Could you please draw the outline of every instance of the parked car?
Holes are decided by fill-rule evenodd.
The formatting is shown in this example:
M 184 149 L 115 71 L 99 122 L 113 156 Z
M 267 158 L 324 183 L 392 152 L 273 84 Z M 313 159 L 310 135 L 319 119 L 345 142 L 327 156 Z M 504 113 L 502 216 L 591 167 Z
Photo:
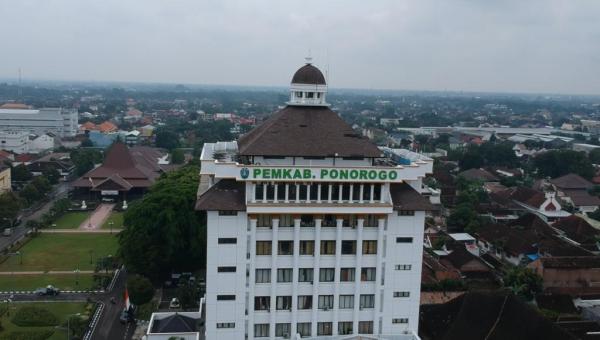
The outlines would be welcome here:
M 38 295 L 39 296 L 55 296 L 59 294 L 60 292 L 61 291 L 57 288 L 51 285 L 49 285 L 46 287 L 36 289 L 34 293 Z
M 169 304 L 169 308 L 172 309 L 179 309 L 181 307 L 180 304 L 179 300 L 176 298 L 172 298 L 172 299 Z
M 3 236 L 11 236 L 12 234 L 12 228 L 5 228 L 3 231 Z

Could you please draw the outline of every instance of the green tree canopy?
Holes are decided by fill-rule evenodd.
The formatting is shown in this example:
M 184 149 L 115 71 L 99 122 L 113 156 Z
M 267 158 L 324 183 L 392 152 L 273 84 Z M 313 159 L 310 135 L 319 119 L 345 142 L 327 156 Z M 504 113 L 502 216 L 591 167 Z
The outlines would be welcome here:
M 0 195 L 0 225 L 11 225 L 16 218 L 22 206 L 22 203 L 20 199 L 15 193 L 11 192 L 6 192 Z
M 129 270 L 156 279 L 173 270 L 184 270 L 191 271 L 205 266 L 205 248 L 206 240 L 205 217 L 194 210 L 199 177 L 199 169 L 195 166 L 186 166 L 181 169 L 163 176 L 142 199 L 132 203 L 124 217 L 124 223 L 127 227 L 119 234 L 119 252 Z
M 185 160 L 185 156 L 182 149 L 174 149 L 171 154 L 171 162 L 174 164 L 183 164 Z
M 154 288 L 150 280 L 144 276 L 138 275 L 130 275 L 127 279 L 126 284 L 131 303 L 138 306 L 146 303 L 150 301 L 154 294 Z
M 580 152 L 564 149 L 559 150 L 552 150 L 541 154 L 535 157 L 534 161 L 534 165 L 540 177 L 549 177 L 553 178 L 562 176 L 570 173 L 574 173 L 588 179 L 594 176 L 594 169 L 592 164 L 584 152 Z
M 47 178 L 50 184 L 55 185 L 59 183 L 60 177 L 60 173 L 57 169 L 53 168 L 46 168 L 42 173 L 43 176 Z
M 508 270 L 503 278 L 504 286 L 509 288 L 517 295 L 527 300 L 532 300 L 537 293 L 542 291 L 542 278 L 529 268 L 521 267 L 513 267 Z
M 180 146 L 179 137 L 178 133 L 168 128 L 159 128 L 156 133 L 155 145 L 158 147 L 167 149 L 172 150 Z
M 11 177 L 13 181 L 18 182 L 24 182 L 30 180 L 33 176 L 32 174 L 24 164 L 21 164 L 16 166 L 11 169 Z
M 28 183 L 19 193 L 21 197 L 25 200 L 28 205 L 30 205 L 37 201 L 41 199 L 42 197 L 34 185 L 30 183 Z
M 88 171 L 94 168 L 95 164 L 101 163 L 103 159 L 102 154 L 100 151 L 93 149 L 78 149 L 71 152 L 70 157 L 73 162 L 75 166 L 75 171 L 78 176 L 80 176 L 84 174 Z

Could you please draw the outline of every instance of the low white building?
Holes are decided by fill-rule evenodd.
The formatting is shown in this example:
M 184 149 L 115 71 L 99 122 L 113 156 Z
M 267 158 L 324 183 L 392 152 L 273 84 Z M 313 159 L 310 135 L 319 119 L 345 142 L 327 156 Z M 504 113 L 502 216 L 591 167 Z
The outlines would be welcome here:
M 29 152 L 35 154 L 41 153 L 53 150 L 55 146 L 55 139 L 52 135 L 44 134 L 34 138 L 34 139 L 30 140 Z
M 5 130 L 0 132 L 0 150 L 10 151 L 19 154 L 28 153 L 30 144 L 29 137 L 29 133 L 25 131 Z

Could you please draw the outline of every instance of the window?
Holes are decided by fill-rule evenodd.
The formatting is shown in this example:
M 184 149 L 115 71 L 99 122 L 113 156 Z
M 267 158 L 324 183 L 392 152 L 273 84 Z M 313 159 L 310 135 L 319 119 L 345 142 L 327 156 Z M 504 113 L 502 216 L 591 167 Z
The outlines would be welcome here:
M 301 295 L 299 296 L 298 297 L 298 309 L 312 309 L 312 295 Z
M 400 291 L 398 292 L 394 292 L 393 295 L 395 298 L 400 297 L 408 297 L 410 296 L 410 292 L 406 291 Z
M 333 268 L 321 268 L 319 274 L 319 281 L 322 282 L 333 282 L 334 280 L 335 273 L 335 269 Z
M 231 210 L 220 210 L 218 213 L 219 216 L 235 216 L 237 215 L 237 211 Z
M 361 334 L 373 334 L 373 321 L 359 321 L 358 326 L 358 333 Z
M 333 215 L 325 215 L 322 221 L 322 227 L 336 227 L 336 217 Z
M 351 282 L 355 281 L 355 269 L 353 268 L 341 268 L 340 273 L 340 281 L 343 282 Z
M 314 255 L 314 241 L 300 241 L 299 244 L 300 251 L 300 255 Z
M 270 308 L 270 296 L 258 296 L 256 297 L 255 298 L 255 303 L 254 310 L 256 311 L 267 310 L 267 312 Z
M 278 244 L 278 255 L 293 255 L 293 241 L 279 241 Z
M 311 215 L 301 215 L 300 224 L 301 227 L 314 227 L 314 217 Z M 311 195 L 312 193 L 312 187 L 311 189 Z
M 292 280 L 292 278 L 293 272 L 291 268 L 287 269 L 277 269 L 277 282 L 291 282 Z
M 397 243 L 411 243 L 413 242 L 413 238 L 411 237 L 397 237 L 396 240 Z
M 229 273 L 236 272 L 236 267 L 234 266 L 225 266 L 221 267 L 218 267 L 218 272 L 223 273 Z
M 285 200 L 285 189 L 286 185 L 284 184 L 277 184 L 277 199 L 280 200 Z
M 278 337 L 290 338 L 291 325 L 290 323 L 277 323 L 275 326 L 275 336 Z
M 294 225 L 294 221 L 291 215 L 280 215 L 279 226 L 282 227 L 293 227 Z M 290 198 L 291 199 L 292 199 L 291 195 Z
M 333 295 L 319 295 L 318 300 L 318 307 L 319 309 L 328 310 L 333 309 Z
M 349 201 L 350 197 L 350 184 L 343 184 L 342 187 L 342 200 L 345 201 Z
M 336 241 L 321 241 L 321 247 L 320 251 L 321 255 L 335 255 L 336 245 L 335 246 Z
M 216 326 L 217 329 L 224 328 L 235 328 L 235 323 L 231 322 L 227 323 L 217 323 Z
M 351 321 L 347 322 L 338 322 L 338 334 L 343 335 L 345 335 L 352 334 L 353 322 Z
M 371 294 L 361 294 L 360 297 L 360 303 L 359 307 L 362 309 L 374 308 L 374 306 L 375 296 Z
M 355 255 L 356 253 L 356 241 L 344 240 L 343 239 L 341 246 L 341 253 L 344 255 Z
M 235 299 L 235 295 L 217 295 L 217 301 L 234 301 Z
M 258 215 L 257 222 L 257 227 L 261 227 L 270 228 L 272 227 L 272 217 L 271 215 L 267 215 L 261 214 L 263 215 Z
M 269 324 L 255 324 L 254 327 L 254 336 L 257 337 L 269 337 Z
M 409 264 L 405 264 L 401 265 L 396 265 L 395 268 L 397 270 L 411 270 L 411 267 L 413 267 Z
M 255 199 L 258 200 L 263 200 L 263 192 L 264 184 L 256 184 L 255 189 Z
M 375 240 L 364 240 L 363 242 L 362 253 L 366 255 L 372 254 L 376 254 L 377 252 L 377 241 Z
M 324 335 L 322 336 L 332 335 L 332 330 L 333 326 L 332 322 L 318 322 L 317 327 L 317 335 Z
M 357 219 L 355 215 L 346 215 L 348 216 L 344 216 L 342 226 L 345 227 L 349 227 L 356 228 L 357 224 Z
M 271 255 L 272 250 L 272 246 L 271 241 L 256 241 L 256 255 Z
M 275 198 L 275 185 L 271 184 L 267 184 L 266 197 L 267 201 L 273 201 Z
M 306 95 L 307 98 L 312 98 L 314 97 L 314 93 L 312 92 L 307 92 Z
M 237 243 L 237 239 L 235 238 L 218 238 L 218 244 L 235 244 Z
M 316 201 L 318 198 L 318 184 L 309 184 L 310 192 L 310 200 L 312 201 Z
M 378 220 L 377 216 L 373 215 L 367 215 L 364 221 L 364 227 L 378 227 Z
M 296 91 L 295 94 L 297 98 L 301 98 L 303 97 L 303 93 L 300 91 Z
M 279 310 L 291 310 L 292 301 L 292 297 L 290 296 L 277 296 L 276 299 L 276 309 Z
M 299 275 L 298 280 L 300 282 L 313 282 L 313 268 L 299 268 L 298 277 Z
M 309 322 L 304 322 L 302 323 L 297 323 L 297 333 L 298 333 L 303 337 L 307 337 L 311 336 L 311 323 Z
M 339 298 L 339 308 L 342 309 L 350 309 L 354 308 L 354 295 L 340 295 Z
M 271 281 L 271 269 L 256 269 L 255 280 L 256 283 L 270 283 Z
M 414 211 L 412 210 L 399 210 L 398 212 L 398 216 L 414 216 Z
M 392 321 L 393 324 L 404 324 L 408 323 L 408 318 L 393 318 Z
M 377 184 L 372 184 L 374 188 L 373 196 L 373 200 L 376 201 L 380 201 L 381 199 L 382 186 L 383 185 L 375 183 Z
M 321 194 L 320 199 L 323 201 L 328 201 L 329 193 L 329 185 L 325 183 L 324 182 L 321 186 Z M 333 197 L 332 198 L 333 200 Z
M 375 281 L 375 277 L 376 269 L 374 268 L 362 268 L 361 271 L 361 281 Z

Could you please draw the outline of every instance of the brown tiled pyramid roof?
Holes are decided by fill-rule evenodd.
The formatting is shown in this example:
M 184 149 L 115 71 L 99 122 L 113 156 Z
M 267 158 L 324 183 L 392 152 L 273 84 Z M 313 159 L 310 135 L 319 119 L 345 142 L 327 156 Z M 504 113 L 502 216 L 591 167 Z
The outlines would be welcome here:
M 232 179 L 222 179 L 210 188 L 199 197 L 196 203 L 195 209 L 201 211 L 231 210 L 236 211 L 246 211 L 245 196 L 245 182 L 238 182 Z
M 262 124 L 240 138 L 238 142 L 239 154 L 243 156 L 306 156 L 331 157 L 336 154 L 340 157 L 381 157 L 381 152 L 377 146 L 364 137 L 357 133 L 333 111 L 327 107 L 295 106 L 288 106 L 276 113 Z

